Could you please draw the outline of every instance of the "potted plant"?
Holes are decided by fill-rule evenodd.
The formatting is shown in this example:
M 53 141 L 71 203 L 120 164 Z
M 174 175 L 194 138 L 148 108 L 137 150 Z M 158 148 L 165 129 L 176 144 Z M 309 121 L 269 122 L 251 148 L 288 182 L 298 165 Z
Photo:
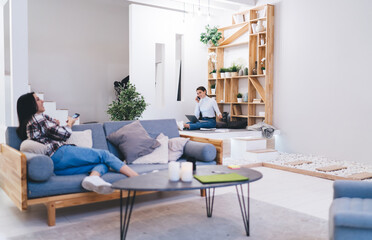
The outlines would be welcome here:
M 221 78 L 225 78 L 225 68 L 220 68 L 220 76 Z
M 239 93 L 237 95 L 237 102 L 240 103 L 242 102 L 242 95 L 243 94 Z
M 261 67 L 262 65 L 261 69 L 263 74 L 265 75 L 266 73 L 265 64 L 266 58 L 262 58 L 261 61 Z
M 226 68 L 225 71 L 225 78 L 230 78 L 231 76 L 231 69 L 230 68 Z
M 142 114 L 148 105 L 145 101 L 143 96 L 137 92 L 135 86 L 129 82 L 125 88 L 120 86 L 120 92 L 117 97 L 117 100 L 113 101 L 109 106 L 107 112 L 110 116 L 110 119 L 113 121 L 134 120 L 140 118 Z
M 210 46 L 208 47 L 211 47 L 212 43 L 214 46 L 218 46 L 219 45 L 218 41 L 222 38 L 222 33 L 218 31 L 217 27 L 211 27 L 208 25 L 205 27 L 206 31 L 205 33 L 201 33 L 200 37 L 200 41 L 205 44 Z
M 230 69 L 231 69 L 231 75 L 232 77 L 237 76 L 239 71 L 241 67 L 235 64 L 234 63 Z
M 215 92 L 216 88 L 215 90 L 216 84 L 211 84 L 211 94 L 214 95 L 215 95 Z
M 209 73 L 212 74 L 212 78 L 216 79 L 217 78 L 217 74 L 215 69 L 211 72 Z

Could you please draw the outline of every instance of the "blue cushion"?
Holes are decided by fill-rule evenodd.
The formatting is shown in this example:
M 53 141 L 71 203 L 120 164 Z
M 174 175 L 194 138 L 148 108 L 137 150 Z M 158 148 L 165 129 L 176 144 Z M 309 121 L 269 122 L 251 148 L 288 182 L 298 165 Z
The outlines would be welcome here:
M 54 169 L 54 165 L 52 160 L 49 156 L 36 154 L 29 153 L 25 153 L 25 154 L 27 158 L 27 175 L 30 180 L 41 182 L 39 181 L 47 181 L 53 174 Z
M 18 136 L 16 132 L 17 127 L 7 127 L 5 135 L 6 139 L 6 144 L 9 146 L 18 150 L 20 149 L 21 142 L 22 142 L 20 138 Z
M 331 218 L 335 226 L 349 227 L 354 228 L 359 228 L 372 229 L 372 199 L 352 198 L 337 198 L 332 202 L 331 209 L 330 214 L 331 212 Z
M 178 127 L 175 119 L 160 119 L 158 120 L 141 120 L 140 122 L 151 138 L 155 138 L 161 133 L 162 133 L 170 138 L 179 137 Z M 103 125 L 106 137 L 112 133 L 115 132 L 122 127 L 133 122 L 134 121 L 118 121 L 114 122 L 105 122 Z M 123 155 L 120 152 L 114 145 L 107 141 L 108 148 L 110 152 L 120 159 L 123 159 Z
M 184 149 L 184 155 L 187 157 L 192 157 L 198 160 L 198 161 L 202 161 L 206 162 L 213 161 L 216 157 L 216 149 L 214 145 L 207 143 L 203 143 L 191 141 L 188 141 L 185 146 Z
M 91 128 L 92 132 L 93 148 L 99 149 L 108 150 L 107 142 L 106 141 L 106 137 L 103 129 L 103 125 L 101 124 L 84 124 L 80 125 L 74 125 L 72 128 L 73 131 L 83 131 Z

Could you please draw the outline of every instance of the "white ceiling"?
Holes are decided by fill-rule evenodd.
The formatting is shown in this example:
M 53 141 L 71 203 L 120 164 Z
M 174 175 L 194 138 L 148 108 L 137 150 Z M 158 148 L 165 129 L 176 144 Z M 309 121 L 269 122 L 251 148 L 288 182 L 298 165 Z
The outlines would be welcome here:
M 144 5 L 157 7 L 171 10 L 192 13 L 199 11 L 199 9 L 205 15 L 216 13 L 223 11 L 236 12 L 244 10 L 256 5 L 256 0 L 128 0 L 128 2 L 133 3 Z

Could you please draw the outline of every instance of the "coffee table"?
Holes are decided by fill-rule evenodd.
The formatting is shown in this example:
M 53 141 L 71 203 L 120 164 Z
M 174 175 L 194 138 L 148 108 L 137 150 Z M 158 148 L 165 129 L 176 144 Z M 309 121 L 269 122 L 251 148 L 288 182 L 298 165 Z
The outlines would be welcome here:
M 181 182 L 183 181 L 174 182 L 168 181 L 168 170 L 163 170 L 121 180 L 113 183 L 112 188 L 120 190 L 120 239 L 125 239 L 127 234 L 136 194 L 137 191 L 177 191 L 203 189 L 207 190 L 205 198 L 206 204 L 207 217 L 212 217 L 215 189 L 222 187 L 235 186 L 238 198 L 244 225 L 246 231 L 246 235 L 249 236 L 249 183 L 259 180 L 263 176 L 260 172 L 247 168 L 243 168 L 235 170 L 231 170 L 227 166 L 217 165 L 212 166 L 198 166 L 194 175 L 207 175 L 225 173 L 236 173 L 249 178 L 249 180 L 245 181 L 226 182 L 222 183 L 204 184 L 195 179 L 190 182 Z M 128 191 L 126 199 L 124 217 L 123 214 L 123 191 Z M 247 198 L 245 198 L 243 190 L 243 184 L 247 184 Z

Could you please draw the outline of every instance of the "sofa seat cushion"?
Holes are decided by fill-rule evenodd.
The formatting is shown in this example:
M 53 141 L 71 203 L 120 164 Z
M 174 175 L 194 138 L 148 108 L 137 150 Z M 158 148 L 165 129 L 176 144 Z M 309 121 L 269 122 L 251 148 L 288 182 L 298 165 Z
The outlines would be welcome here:
M 345 197 L 341 198 L 334 199 L 334 200 L 331 206 L 330 212 L 330 216 L 334 223 L 335 227 L 344 227 L 357 228 L 372 229 L 372 199 L 352 198 L 348 198 Z
M 54 175 L 49 178 L 48 181 L 40 182 L 32 181 L 28 181 L 28 198 L 30 199 L 42 197 L 83 192 L 88 192 L 80 186 L 83 179 L 88 175 L 84 174 L 78 174 L 74 175 L 58 176 Z M 140 174 L 149 173 L 155 170 L 165 170 L 168 168 L 168 164 L 131 164 L 130 167 L 135 171 Z M 106 181 L 112 183 L 128 177 L 122 174 L 114 172 L 108 172 L 101 177 Z M 215 161 L 211 162 L 196 162 L 197 165 L 215 165 Z M 178 161 L 182 162 L 186 161 L 186 159 L 179 159 Z

